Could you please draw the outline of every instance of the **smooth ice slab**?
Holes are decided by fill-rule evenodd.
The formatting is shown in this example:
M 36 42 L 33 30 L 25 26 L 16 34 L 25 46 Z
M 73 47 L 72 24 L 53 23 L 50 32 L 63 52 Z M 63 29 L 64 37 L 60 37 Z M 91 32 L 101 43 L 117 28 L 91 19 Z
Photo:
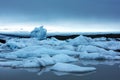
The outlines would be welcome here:
M 50 69 L 52 70 L 64 72 L 68 72 L 77 73 L 81 73 L 94 71 L 97 69 L 93 67 L 83 67 L 71 64 L 65 63 L 57 63 Z

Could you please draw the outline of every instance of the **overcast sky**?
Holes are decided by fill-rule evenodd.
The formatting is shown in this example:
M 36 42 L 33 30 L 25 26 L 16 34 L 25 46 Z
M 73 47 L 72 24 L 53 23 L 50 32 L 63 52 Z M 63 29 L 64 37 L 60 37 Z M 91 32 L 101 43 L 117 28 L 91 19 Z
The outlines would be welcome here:
M 54 31 L 55 30 L 60 30 L 59 27 L 62 30 L 66 30 L 64 28 L 71 31 L 73 30 L 82 31 L 86 31 L 88 28 L 88 32 L 89 30 L 108 31 L 120 31 L 120 0 L 0 0 L 0 27 L 8 26 L 10 27 L 13 25 L 17 27 L 23 26 L 30 27 L 34 26 L 43 25 L 47 26 L 47 28 Z

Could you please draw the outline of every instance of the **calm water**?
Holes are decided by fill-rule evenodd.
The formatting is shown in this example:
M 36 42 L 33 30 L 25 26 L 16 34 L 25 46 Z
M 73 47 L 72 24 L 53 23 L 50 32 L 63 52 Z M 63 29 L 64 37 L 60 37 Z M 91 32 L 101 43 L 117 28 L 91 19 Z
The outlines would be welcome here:
M 119 61 L 106 61 L 102 62 L 94 61 L 82 61 L 77 63 L 75 63 L 83 66 L 93 66 L 97 68 L 98 69 L 94 72 L 87 73 L 81 74 L 71 74 L 67 73 L 55 72 L 49 71 L 49 68 L 45 68 L 40 70 L 40 69 L 35 68 L 27 69 L 29 68 L 23 69 L 17 69 L 5 68 L 1 67 L 0 70 L 0 80 L 120 80 L 120 66 Z

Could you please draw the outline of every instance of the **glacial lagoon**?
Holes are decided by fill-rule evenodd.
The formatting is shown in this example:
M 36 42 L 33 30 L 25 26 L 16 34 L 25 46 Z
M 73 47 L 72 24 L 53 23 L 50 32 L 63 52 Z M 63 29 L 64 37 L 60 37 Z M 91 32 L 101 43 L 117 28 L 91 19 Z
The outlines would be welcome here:
M 5 67 L 0 67 L 0 80 L 120 80 L 120 67 L 119 63 L 120 63 L 119 61 L 98 61 L 92 60 L 94 61 L 86 60 L 82 60 L 79 62 L 77 62 L 73 63 L 81 66 L 91 66 L 96 68 L 97 70 L 92 72 L 84 73 L 67 73 L 63 72 L 49 71 L 49 67 L 44 68 L 40 69 L 41 68 L 17 68 L 13 69 L 15 68 Z

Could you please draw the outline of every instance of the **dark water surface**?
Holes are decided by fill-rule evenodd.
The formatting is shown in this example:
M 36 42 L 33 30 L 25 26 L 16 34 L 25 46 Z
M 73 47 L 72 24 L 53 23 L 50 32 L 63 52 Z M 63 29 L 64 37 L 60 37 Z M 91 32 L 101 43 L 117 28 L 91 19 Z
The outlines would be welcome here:
M 23 69 L 14 69 L 3 67 L 0 68 L 0 80 L 120 80 L 120 65 L 118 60 L 117 62 L 111 61 L 104 62 L 90 61 L 82 61 L 78 63 L 79 65 L 86 66 L 92 66 L 97 68 L 98 69 L 94 72 L 87 73 L 81 74 L 74 73 L 70 74 L 69 73 L 57 72 L 49 71 L 49 68 L 45 68 L 40 70 L 41 69 L 35 68 L 31 68 L 27 69 L 29 68 Z

